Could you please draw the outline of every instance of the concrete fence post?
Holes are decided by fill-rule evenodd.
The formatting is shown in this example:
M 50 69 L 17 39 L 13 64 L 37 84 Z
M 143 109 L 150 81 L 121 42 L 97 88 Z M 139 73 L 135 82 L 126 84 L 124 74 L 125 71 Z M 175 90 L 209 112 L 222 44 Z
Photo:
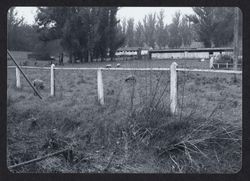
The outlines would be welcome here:
M 211 70 L 214 66 L 213 65 L 214 61 L 214 58 L 213 56 L 210 58 L 209 67 Z
M 53 64 L 51 64 L 51 96 L 54 96 L 55 94 L 55 85 L 54 72 L 55 65 Z
M 20 71 L 16 66 L 16 86 L 17 88 L 21 88 L 21 84 L 20 75 Z
M 178 64 L 175 62 L 173 62 L 170 67 L 170 110 L 172 115 L 176 114 L 177 110 L 177 75 L 176 68 Z
M 97 88 L 98 96 L 98 100 L 101 105 L 104 105 L 104 93 L 103 84 L 102 73 L 101 69 L 98 69 L 97 72 Z

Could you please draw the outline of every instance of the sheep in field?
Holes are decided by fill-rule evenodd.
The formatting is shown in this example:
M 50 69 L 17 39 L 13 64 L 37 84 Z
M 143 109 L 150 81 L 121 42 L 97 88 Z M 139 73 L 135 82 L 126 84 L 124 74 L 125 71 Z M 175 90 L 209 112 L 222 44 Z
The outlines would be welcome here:
M 136 77 L 132 75 L 128 76 L 125 80 L 125 82 L 130 83 L 136 83 Z
M 111 68 L 112 67 L 111 64 L 107 64 L 106 67 L 107 68 Z

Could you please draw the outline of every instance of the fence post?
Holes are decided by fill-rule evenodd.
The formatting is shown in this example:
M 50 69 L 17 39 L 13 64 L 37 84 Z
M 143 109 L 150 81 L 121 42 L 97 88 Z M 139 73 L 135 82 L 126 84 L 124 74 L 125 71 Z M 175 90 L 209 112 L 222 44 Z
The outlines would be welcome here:
M 51 96 L 54 96 L 55 94 L 55 85 L 54 72 L 55 65 L 53 64 L 51 64 Z
M 178 64 L 175 62 L 173 62 L 170 67 L 170 108 L 171 114 L 173 114 L 174 115 L 177 111 L 177 75 L 176 68 Z
M 209 64 L 210 62 L 209 67 L 211 70 L 213 67 L 214 59 L 213 55 L 210 59 L 210 60 Z
M 226 63 L 226 67 L 228 70 L 228 63 Z
M 103 87 L 102 73 L 101 69 L 98 69 L 97 72 L 97 86 L 98 96 L 98 100 L 101 105 L 104 105 L 104 94 L 103 90 L 104 92 Z
M 17 88 L 21 88 L 21 84 L 20 75 L 20 71 L 16 66 L 16 86 Z

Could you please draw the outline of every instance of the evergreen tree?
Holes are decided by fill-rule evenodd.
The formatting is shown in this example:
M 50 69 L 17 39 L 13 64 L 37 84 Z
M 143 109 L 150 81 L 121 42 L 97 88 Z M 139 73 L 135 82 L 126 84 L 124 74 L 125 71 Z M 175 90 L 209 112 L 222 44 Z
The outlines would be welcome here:
M 108 52 L 112 60 L 116 51 L 124 42 L 124 36 L 118 36 L 118 26 L 119 21 L 117 21 L 116 16 L 118 9 L 117 7 L 68 7 L 46 7 L 44 8 L 39 8 L 39 12 L 36 19 L 38 23 L 39 27 L 40 35 L 40 39 L 45 42 L 57 39 L 61 39 L 61 44 L 64 50 L 68 52 L 70 63 L 78 57 L 82 63 L 84 58 L 86 62 L 87 61 L 92 61 L 93 58 L 97 58 L 101 57 L 102 61 L 106 56 Z
M 110 8 L 109 9 L 109 21 L 108 28 L 109 26 L 108 37 L 109 37 L 108 40 L 109 55 L 112 61 L 118 48 L 122 46 L 123 45 L 125 41 L 125 37 L 122 36 L 118 34 L 118 25 L 119 21 L 116 18 L 116 16 L 118 9 L 117 7 L 112 7 Z
M 215 47 L 228 45 L 229 43 L 233 41 L 233 31 L 234 19 L 233 8 L 225 7 L 219 7 L 215 8 L 209 7 L 197 7 L 193 8 L 195 15 L 190 15 L 186 17 L 190 18 L 188 19 L 194 23 L 196 32 L 197 32 L 199 39 L 204 43 L 205 47 L 211 47 L 215 46 Z

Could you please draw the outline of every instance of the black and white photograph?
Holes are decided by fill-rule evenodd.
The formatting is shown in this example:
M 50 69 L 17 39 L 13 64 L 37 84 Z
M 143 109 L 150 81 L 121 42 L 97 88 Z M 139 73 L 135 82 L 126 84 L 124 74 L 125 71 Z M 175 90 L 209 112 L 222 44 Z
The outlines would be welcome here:
M 243 17 L 241 9 L 237 7 L 171 7 L 87 6 L 12 6 L 7 13 L 7 54 L 7 112 L 6 161 L 8 170 L 12 173 L 142 173 L 171 174 L 235 174 L 242 170 L 242 107 L 243 31 Z

